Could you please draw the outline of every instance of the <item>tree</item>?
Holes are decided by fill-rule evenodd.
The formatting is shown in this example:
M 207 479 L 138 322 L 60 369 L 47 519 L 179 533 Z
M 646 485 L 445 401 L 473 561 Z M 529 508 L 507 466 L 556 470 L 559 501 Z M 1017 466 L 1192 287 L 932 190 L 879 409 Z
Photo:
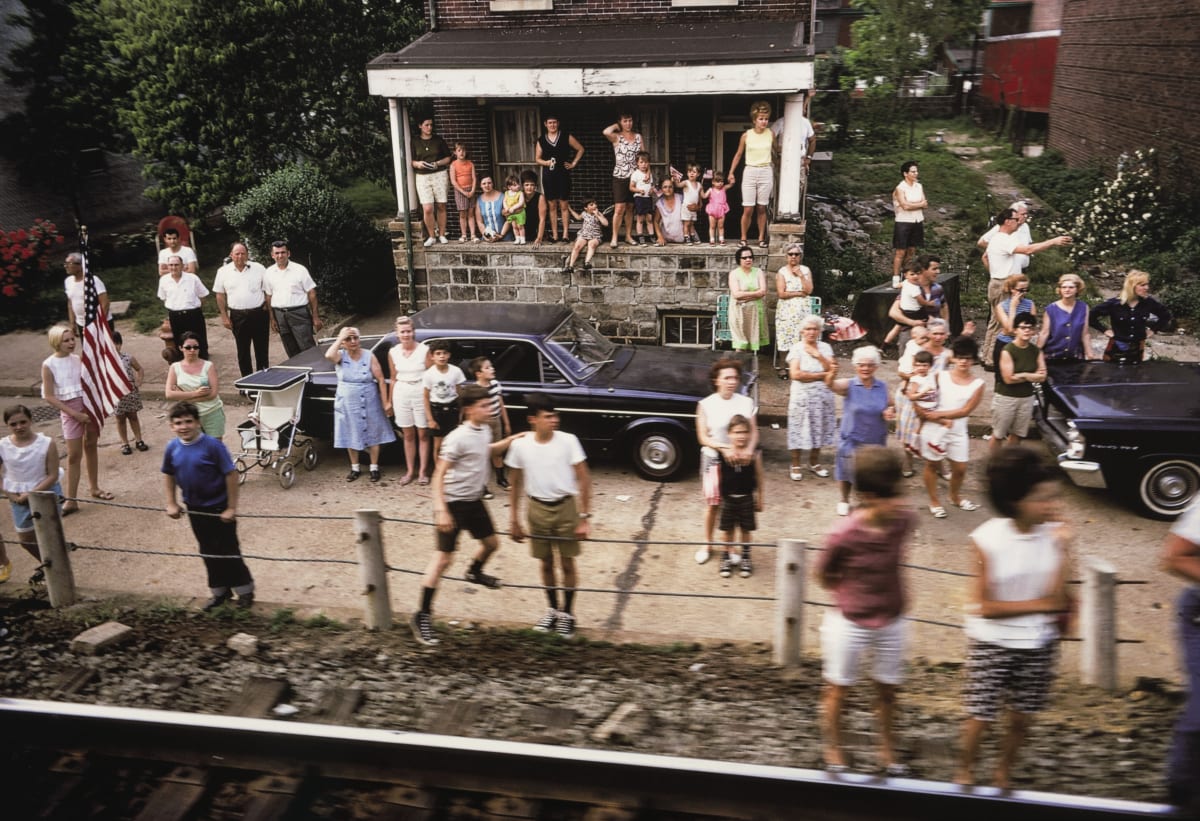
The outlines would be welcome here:
M 945 43 L 970 38 L 978 29 L 988 0 L 853 0 L 853 6 L 867 14 L 852 25 L 853 46 L 846 54 L 846 64 L 855 77 L 873 82 L 878 76 L 895 88 L 900 88 L 904 78 L 919 68 L 933 63 L 938 47 Z
M 332 175 L 364 175 L 386 180 L 390 161 L 384 102 L 367 95 L 365 65 L 373 56 L 406 45 L 421 29 L 420 4 L 412 0 L 296 0 L 292 2 L 247 3 L 239 0 L 98 0 L 113 31 L 118 57 L 135 79 L 119 113 L 122 126 L 132 135 L 135 153 L 145 162 L 145 174 L 152 182 L 146 193 L 175 212 L 197 216 L 223 204 L 279 167 L 302 160 L 314 162 Z
M 88 149 L 124 150 L 125 136 L 119 128 L 116 101 L 126 97 L 129 82 L 120 65 L 111 58 L 111 44 L 98 13 L 98 0 L 45 0 L 26 4 L 26 13 L 10 15 L 6 21 L 12 27 L 28 29 L 30 40 L 13 50 L 11 64 L 4 72 L 9 84 L 25 93 L 24 108 L 0 120 L 0 152 L 16 161 L 26 182 L 41 182 L 69 196 L 78 219 L 76 193 L 79 176 L 87 171 L 80 166 L 82 152 Z

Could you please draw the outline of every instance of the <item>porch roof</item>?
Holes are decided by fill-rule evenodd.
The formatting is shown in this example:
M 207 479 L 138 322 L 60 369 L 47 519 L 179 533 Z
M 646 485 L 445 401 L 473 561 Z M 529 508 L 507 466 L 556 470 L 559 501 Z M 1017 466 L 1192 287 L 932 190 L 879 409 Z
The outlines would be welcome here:
M 792 93 L 812 87 L 813 70 L 803 21 L 756 20 L 681 25 L 654 24 L 607 26 L 532 27 L 519 29 L 459 29 L 429 32 L 399 52 L 382 54 L 367 65 L 369 93 L 394 98 L 601 97 L 660 95 L 705 95 L 717 93 Z

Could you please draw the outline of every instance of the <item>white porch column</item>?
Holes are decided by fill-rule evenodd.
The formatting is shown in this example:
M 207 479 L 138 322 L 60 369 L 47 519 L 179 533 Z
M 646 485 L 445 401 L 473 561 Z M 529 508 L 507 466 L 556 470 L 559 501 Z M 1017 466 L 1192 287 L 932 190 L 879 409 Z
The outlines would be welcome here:
M 802 219 L 803 211 L 801 199 L 803 192 L 802 179 L 804 175 L 803 160 L 806 148 L 806 142 L 801 132 L 801 124 L 804 114 L 805 92 L 786 95 L 784 105 L 784 123 L 781 141 L 781 151 L 778 208 L 777 219 L 788 221 Z
M 397 98 L 388 98 L 390 132 L 392 145 L 395 182 L 398 207 L 397 217 L 405 217 L 416 197 L 415 181 L 409 170 L 408 158 L 411 154 L 411 134 L 409 125 L 407 108 L 401 105 Z

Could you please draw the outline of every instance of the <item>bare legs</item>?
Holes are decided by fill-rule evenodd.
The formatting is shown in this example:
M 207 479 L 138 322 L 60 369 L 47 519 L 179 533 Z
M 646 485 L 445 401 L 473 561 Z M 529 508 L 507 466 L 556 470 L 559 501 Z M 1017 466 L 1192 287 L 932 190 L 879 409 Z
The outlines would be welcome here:
M 548 215 L 550 232 L 553 240 L 569 238 L 570 213 L 568 200 L 549 200 L 548 205 Z M 558 230 L 558 225 L 561 218 L 561 234 Z
M 89 491 L 92 496 L 98 498 L 112 498 L 103 496 L 98 484 L 98 455 L 97 451 L 98 431 L 93 423 L 89 423 L 82 438 L 67 440 L 67 498 L 77 499 L 80 480 L 80 467 L 82 461 L 88 477 Z M 77 502 L 69 501 L 64 504 L 63 512 L 72 512 L 78 509 Z
M 119 438 L 125 446 L 129 444 L 128 429 L 132 430 L 135 441 L 141 441 L 143 437 L 139 419 L 136 413 L 130 414 L 122 414 L 116 415 Z
M 404 478 L 409 483 L 415 478 L 429 476 L 430 446 L 428 428 L 402 427 L 403 441 L 407 469 Z
M 801 455 L 804 451 L 797 449 L 790 451 L 791 461 L 792 468 L 800 469 L 802 460 Z M 808 461 L 809 466 L 816 466 L 820 464 L 820 449 L 812 449 L 808 451 L 809 456 Z
M 428 566 L 421 585 L 426 588 L 436 588 L 440 579 L 452 562 L 455 554 L 451 552 L 436 550 Z M 481 540 L 480 546 L 474 557 L 475 562 L 485 563 L 499 547 L 498 537 L 494 534 Z
M 915 256 L 917 252 L 917 247 L 910 247 L 903 249 L 895 249 L 893 261 L 893 279 L 900 277 L 901 271 L 904 264 Z
M 625 233 L 626 239 L 630 244 L 633 244 L 632 233 L 633 215 L 630 203 L 619 202 L 614 204 L 613 221 L 612 219 L 613 232 L 610 247 L 616 247 L 618 243 L 618 235 L 623 224 Z
M 826 681 L 822 700 L 823 704 L 822 726 L 824 738 L 824 764 L 843 767 L 847 764 L 842 747 L 841 718 L 848 688 Z M 876 695 L 876 712 L 879 725 L 879 765 L 885 768 L 895 764 L 895 746 L 894 717 L 896 701 L 896 686 L 875 681 Z
M 755 206 L 744 206 L 740 224 L 741 236 L 740 243 L 748 243 L 748 233 L 752 218 L 756 218 L 759 243 L 765 243 L 767 238 L 767 213 L 765 204 Z
M 941 507 L 938 495 L 938 480 L 941 467 L 941 462 L 926 460 L 924 464 L 923 481 L 928 494 L 930 507 Z M 961 500 L 960 492 L 966 473 L 967 463 L 949 460 L 951 474 L 949 481 L 949 498 L 952 504 L 958 505 Z
M 1000 746 L 1000 756 L 997 762 L 994 780 L 995 786 L 1002 788 L 1011 788 L 1011 774 L 1019 752 L 1032 722 L 1032 715 L 1008 710 L 1008 727 Z M 961 757 L 954 778 L 955 783 L 966 785 L 974 785 L 974 769 L 983 735 L 990 722 L 974 718 L 969 718 L 965 721 Z

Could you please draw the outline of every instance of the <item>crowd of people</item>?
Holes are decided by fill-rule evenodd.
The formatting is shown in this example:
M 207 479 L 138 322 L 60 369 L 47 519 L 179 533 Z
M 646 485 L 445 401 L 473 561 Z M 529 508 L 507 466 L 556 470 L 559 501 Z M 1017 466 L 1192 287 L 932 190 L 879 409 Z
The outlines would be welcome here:
M 543 120 L 544 131 L 532 144 L 532 164 L 538 168 L 508 175 L 497 187 L 498 178 L 476 167 L 468 145 L 460 140 L 452 146 L 434 132 L 433 117 L 422 117 L 413 141 L 411 160 L 425 231 L 424 247 L 448 243 L 448 206 L 452 192 L 458 215 L 458 242 L 499 242 L 510 238 L 516 244 L 571 243 L 571 219 L 582 222 L 567 268 L 573 268 L 581 250 L 588 249 L 588 263 L 609 224 L 601 205 L 589 198 L 578 213 L 571 207 L 572 175 L 586 153 L 577 136 L 563 129 L 559 117 L 551 112 Z M 702 243 L 697 224 L 706 225 L 709 245 L 726 245 L 725 219 L 730 210 L 728 188 L 736 184 L 741 166 L 741 204 L 736 245 L 748 244 L 754 224 L 759 248 L 768 248 L 767 209 L 774 190 L 780 147 L 781 118 L 771 122 L 771 104 L 758 100 L 749 107 L 752 126 L 742 134 L 728 170 L 704 169 L 692 162 L 683 170 L 656 176 L 645 138 L 635 129 L 633 113 L 623 111 L 601 132 L 613 148 L 611 248 L 617 249 L 622 235 L 629 246 Z M 815 131 L 805 117 L 800 130 L 804 147 L 802 173 L 806 173 L 815 145 Z M 589 212 L 601 214 L 601 220 L 588 219 Z

